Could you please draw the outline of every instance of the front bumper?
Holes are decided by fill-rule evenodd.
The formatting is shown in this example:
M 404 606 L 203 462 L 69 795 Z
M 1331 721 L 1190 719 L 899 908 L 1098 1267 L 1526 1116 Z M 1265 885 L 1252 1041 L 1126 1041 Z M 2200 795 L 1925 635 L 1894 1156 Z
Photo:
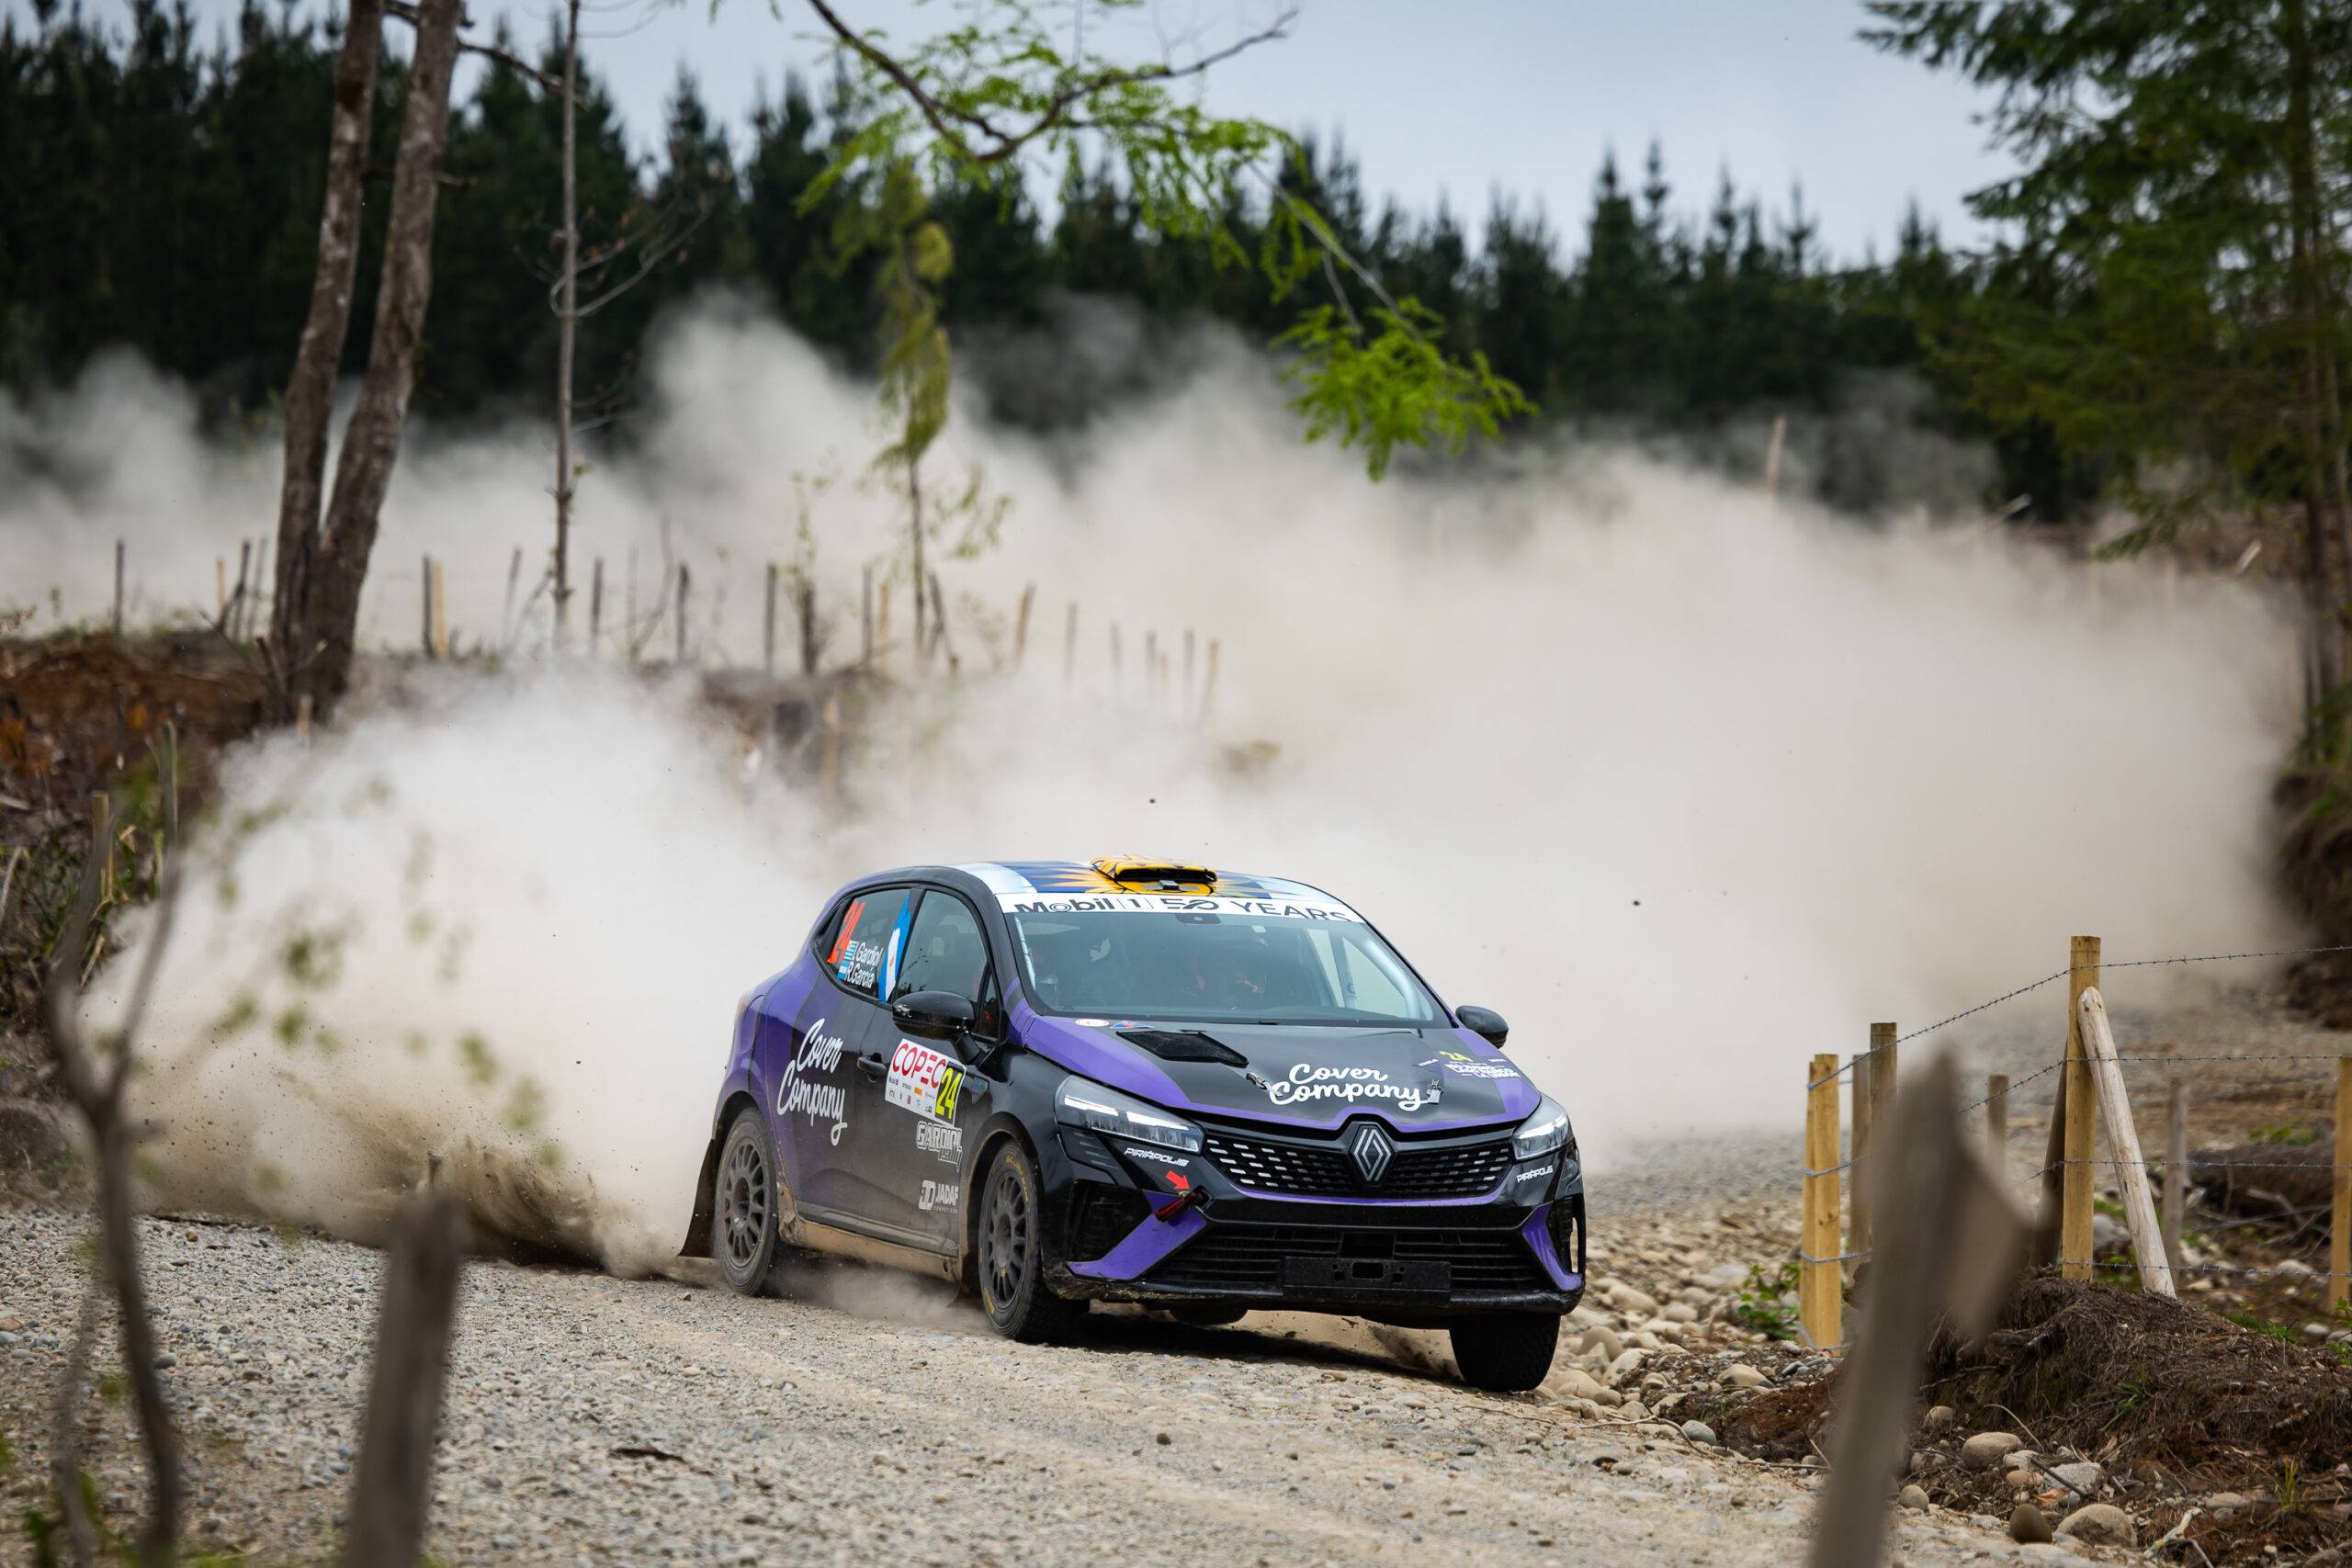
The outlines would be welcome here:
M 1060 1135 L 1072 1175 L 1062 1253 L 1072 1261 L 1056 1270 L 1055 1286 L 1064 1296 L 1157 1304 L 1212 1302 L 1259 1308 L 1344 1312 L 1400 1323 L 1433 1322 L 1484 1313 L 1566 1314 L 1582 1298 L 1588 1248 L 1580 1168 L 1573 1156 L 1498 1166 L 1474 1158 L 1475 1146 L 1492 1146 L 1493 1133 L 1425 1146 L 1420 1168 L 1467 1172 L 1453 1186 L 1486 1189 L 1453 1196 L 1397 1199 L 1273 1194 L 1242 1186 L 1203 1154 L 1182 1158 L 1064 1128 Z M 1265 1180 L 1266 1164 L 1248 1166 L 1250 1175 Z

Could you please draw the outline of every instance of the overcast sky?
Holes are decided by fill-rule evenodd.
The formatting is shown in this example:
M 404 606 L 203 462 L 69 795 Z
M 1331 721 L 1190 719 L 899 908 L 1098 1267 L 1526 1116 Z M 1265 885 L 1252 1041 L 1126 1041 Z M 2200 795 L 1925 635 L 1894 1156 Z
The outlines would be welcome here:
M 1342 139 L 1360 161 L 1368 192 L 1425 213 L 1442 197 L 1475 227 L 1496 190 L 1544 208 L 1570 245 L 1578 243 L 1595 173 L 1607 148 L 1634 174 L 1653 137 L 1662 142 L 1677 209 L 1695 213 L 1711 200 L 1720 171 L 1780 213 L 1798 183 L 1833 254 L 1856 260 L 1868 243 L 1886 252 L 1907 204 L 1915 201 L 1951 242 L 1980 238 L 1962 197 L 2006 170 L 1973 118 L 1984 100 L 1962 85 L 1860 43 L 1860 0 L 1298 0 L 1290 35 L 1216 68 L 1207 92 L 1212 107 Z M 614 90 L 638 145 L 650 149 L 682 63 L 718 118 L 740 128 L 761 88 L 775 92 L 788 68 L 814 69 L 823 58 L 803 0 L 721 0 L 715 17 L 707 1 L 589 0 L 590 62 Z M 1171 40 L 1179 56 L 1227 42 L 1278 14 L 1270 0 L 1152 0 L 1122 31 L 1097 17 L 1094 35 L 1133 56 Z M 840 13 L 904 37 L 955 16 L 953 0 L 841 0 Z M 501 16 L 526 44 L 545 37 L 550 0 L 469 0 L 482 25 Z M 239 0 L 188 0 L 211 37 L 234 16 Z M 82 0 L 93 17 L 127 16 L 127 0 Z M 0 0 L 0 11 L 28 23 L 29 0 Z

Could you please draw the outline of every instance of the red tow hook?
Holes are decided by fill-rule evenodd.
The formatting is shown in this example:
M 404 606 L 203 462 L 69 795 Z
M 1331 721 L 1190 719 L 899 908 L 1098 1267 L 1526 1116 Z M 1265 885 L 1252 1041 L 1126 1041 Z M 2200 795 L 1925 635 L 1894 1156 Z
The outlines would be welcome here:
M 1169 1171 L 1166 1175 L 1169 1181 L 1179 1189 L 1177 1195 L 1154 1210 L 1154 1217 L 1160 1221 L 1172 1223 L 1195 1203 L 1199 1196 L 1199 1190 L 1191 1186 L 1182 1175 Z

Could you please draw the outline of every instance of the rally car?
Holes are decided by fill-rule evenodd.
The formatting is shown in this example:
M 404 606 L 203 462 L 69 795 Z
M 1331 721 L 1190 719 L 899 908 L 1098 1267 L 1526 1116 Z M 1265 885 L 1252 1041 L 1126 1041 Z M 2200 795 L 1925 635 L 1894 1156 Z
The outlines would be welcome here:
M 727 1287 L 757 1293 L 785 1247 L 840 1255 L 934 1275 L 972 1292 L 997 1331 L 1021 1341 L 1065 1337 L 1093 1301 L 1142 1303 L 1193 1324 L 1232 1323 L 1252 1308 L 1344 1313 L 1394 1325 L 1448 1328 L 1464 1380 L 1486 1390 L 1533 1388 L 1548 1372 L 1561 1320 L 1581 1299 L 1587 1243 L 1579 1153 L 1567 1114 L 1502 1053 L 1507 1025 L 1491 1010 L 1445 1006 L 1363 918 L 1331 896 L 1299 883 L 1155 861 L 1104 859 L 1087 863 L 1016 862 L 908 867 L 856 880 L 833 897 L 791 964 L 755 986 L 740 1006 L 684 1253 L 711 1258 Z

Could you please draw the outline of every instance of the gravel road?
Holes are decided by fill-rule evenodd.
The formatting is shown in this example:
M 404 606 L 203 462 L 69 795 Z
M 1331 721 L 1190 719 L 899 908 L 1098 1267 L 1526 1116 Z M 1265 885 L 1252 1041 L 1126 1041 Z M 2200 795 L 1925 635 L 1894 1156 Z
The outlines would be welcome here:
M 727 1562 L 967 1564 L 1171 1563 L 1778 1564 L 1803 1561 L 1815 1478 L 1691 1444 L 1667 1424 L 1594 1420 L 1558 1395 L 1481 1396 L 1453 1382 L 1439 1338 L 1339 1321 L 1255 1314 L 1230 1329 L 1196 1330 L 1133 1311 L 1098 1313 L 1075 1348 L 1015 1347 L 982 1331 L 978 1314 L 899 1277 L 828 1269 L 782 1298 L 746 1300 L 671 1279 L 625 1281 L 586 1270 L 478 1262 L 468 1269 L 429 1551 L 447 1564 Z M 154 1219 L 142 1225 L 171 1387 L 192 1441 L 191 1540 L 274 1563 L 330 1561 L 354 1447 L 379 1258 L 365 1248 L 240 1224 Z M 1697 1269 L 1766 1256 L 1788 1155 L 1783 1141 L 1690 1150 L 1620 1184 L 1597 1241 L 1624 1278 L 1663 1293 Z M 10 1517 L 43 1499 L 47 1439 L 82 1301 L 84 1216 L 28 1209 L 0 1218 L 0 1423 L 17 1457 L 3 1480 Z M 1911 1565 L 2020 1556 L 2041 1561 L 2123 1560 L 2085 1548 L 2022 1547 L 1957 1515 L 1901 1514 L 1901 1559 Z M 113 1331 L 101 1314 L 85 1441 L 118 1524 L 129 1524 L 144 1495 L 121 1407 L 104 1399 Z M 1742 1361 L 1778 1376 L 1788 1353 L 1701 1323 L 1655 1352 L 1660 1363 L 1710 1379 Z M 1717 1230 L 1708 1193 L 1726 1193 L 1744 1213 Z M 0 1561 L 29 1561 L 27 1540 L 11 1526 Z

